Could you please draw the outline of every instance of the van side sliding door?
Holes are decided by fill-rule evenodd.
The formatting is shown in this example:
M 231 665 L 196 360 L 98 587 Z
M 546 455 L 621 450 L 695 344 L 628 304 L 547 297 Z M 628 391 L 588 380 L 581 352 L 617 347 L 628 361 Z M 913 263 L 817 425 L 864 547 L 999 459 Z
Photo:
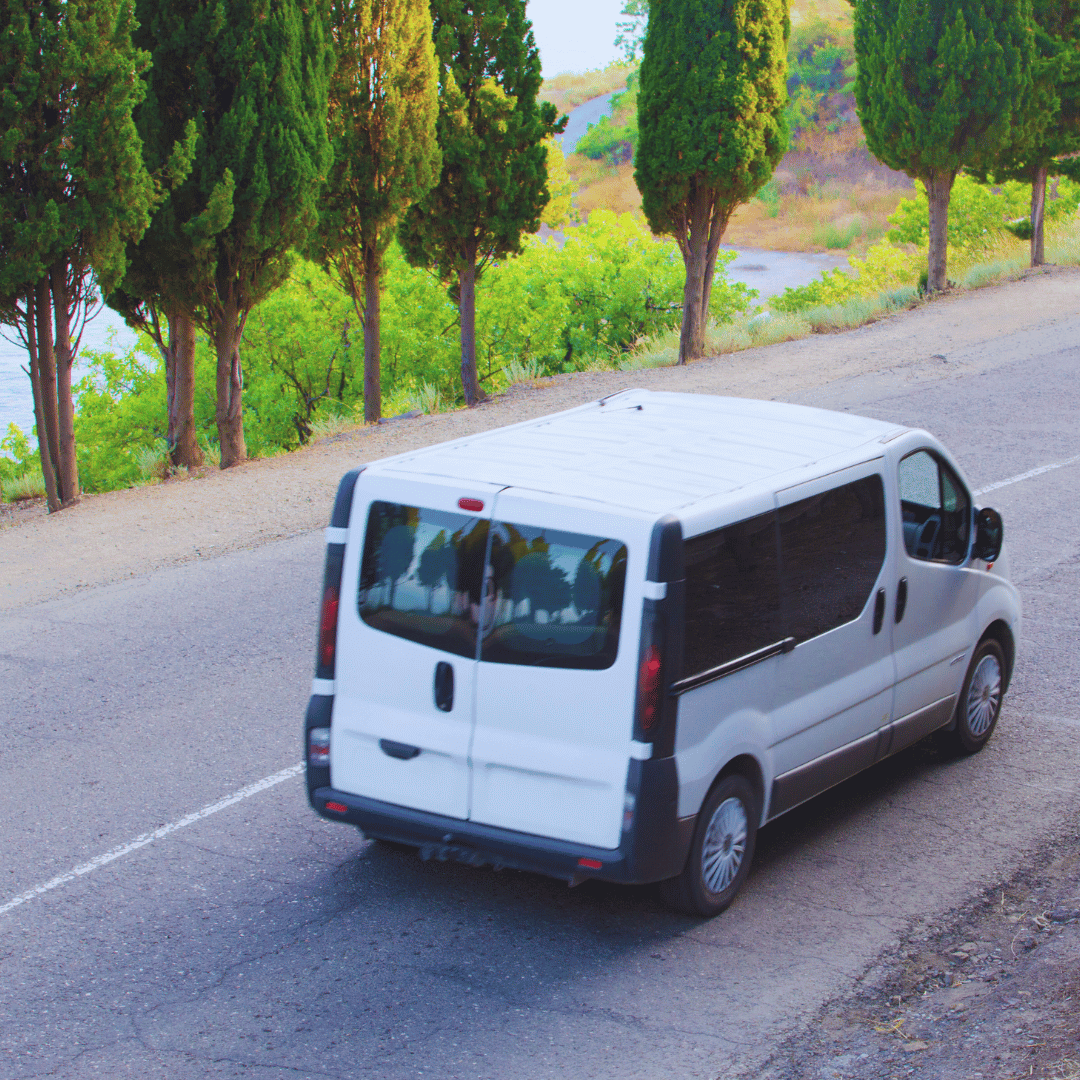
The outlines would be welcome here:
M 777 493 L 781 596 L 784 630 L 795 646 L 780 659 L 773 715 L 773 749 L 775 773 L 769 816 L 777 815 L 867 767 L 877 759 L 879 741 L 891 719 L 895 674 L 892 646 L 895 544 L 890 545 L 884 462 L 881 458 Z

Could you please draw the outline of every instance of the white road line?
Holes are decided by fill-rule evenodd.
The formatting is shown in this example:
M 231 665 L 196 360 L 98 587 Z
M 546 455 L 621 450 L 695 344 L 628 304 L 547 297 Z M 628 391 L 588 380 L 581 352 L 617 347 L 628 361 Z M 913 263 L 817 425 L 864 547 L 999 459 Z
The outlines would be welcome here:
M 182 818 L 136 838 L 94 858 L 88 862 L 14 897 L 0 905 L 0 915 L 74 880 L 92 872 L 122 857 L 293 777 L 302 772 L 304 765 L 298 764 L 267 777 L 243 788 L 229 796 L 208 805 Z
M 1080 454 L 1069 459 L 1037 467 L 1012 477 L 996 482 L 972 493 L 977 497 L 1018 482 L 1023 481 L 1060 468 L 1080 463 Z

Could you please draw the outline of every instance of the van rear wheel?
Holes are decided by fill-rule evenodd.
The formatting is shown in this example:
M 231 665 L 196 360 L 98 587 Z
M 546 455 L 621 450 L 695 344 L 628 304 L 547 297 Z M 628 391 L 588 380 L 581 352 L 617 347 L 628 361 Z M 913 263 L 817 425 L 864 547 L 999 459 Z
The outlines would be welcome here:
M 686 866 L 681 874 L 660 884 L 661 895 L 667 904 L 684 913 L 708 917 L 717 915 L 730 905 L 745 881 L 753 854 L 756 837 L 758 818 L 755 791 L 742 775 L 729 775 L 718 782 L 708 796 L 698 817 Z

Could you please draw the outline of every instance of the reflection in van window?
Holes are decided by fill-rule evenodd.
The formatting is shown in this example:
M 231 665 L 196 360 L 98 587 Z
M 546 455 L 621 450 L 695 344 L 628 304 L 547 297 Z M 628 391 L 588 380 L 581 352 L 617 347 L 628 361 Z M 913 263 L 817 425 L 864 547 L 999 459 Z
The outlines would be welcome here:
M 685 672 L 687 676 L 703 672 L 783 639 L 777 558 L 776 515 L 772 512 L 687 540 L 684 546 L 686 583 Z
M 358 604 L 361 618 L 376 629 L 462 656 L 475 658 L 477 623 L 489 522 L 472 516 L 375 501 L 369 511 L 361 570 Z
M 628 549 L 616 540 L 510 523 L 493 524 L 490 561 L 482 621 L 481 661 L 553 667 L 602 669 L 614 663 L 618 645 Z
M 899 464 L 899 483 L 905 544 L 908 553 L 912 558 L 960 563 L 967 555 L 970 526 L 970 503 L 966 490 L 952 471 L 928 451 L 920 450 L 905 457 Z
M 783 591 L 785 614 L 785 635 L 801 642 L 858 618 L 870 598 L 887 552 L 883 478 L 875 474 L 786 506 L 780 510 Z

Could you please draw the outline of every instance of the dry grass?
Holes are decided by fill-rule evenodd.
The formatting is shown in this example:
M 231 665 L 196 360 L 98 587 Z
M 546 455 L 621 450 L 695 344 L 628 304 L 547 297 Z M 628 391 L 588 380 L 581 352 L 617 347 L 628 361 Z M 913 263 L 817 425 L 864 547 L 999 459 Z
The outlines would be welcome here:
M 574 108 L 596 97 L 625 87 L 627 78 L 633 67 L 622 63 L 614 63 L 601 70 L 594 70 L 579 74 L 564 73 L 545 80 L 539 96 L 542 100 L 552 102 L 561 113 L 567 113 Z
M 791 22 L 796 25 L 820 19 L 829 22 L 846 22 L 851 20 L 851 7 L 847 0 L 793 0 L 790 13 Z
M 4 481 L 0 487 L 0 492 L 2 500 L 10 503 L 30 501 L 42 498 L 46 495 L 44 480 L 40 472 L 35 471 L 26 473 L 19 477 Z
M 768 188 L 760 196 L 736 209 L 725 235 L 725 242 L 739 246 L 785 251 L 815 251 L 841 250 L 860 255 L 888 230 L 887 218 L 894 212 L 900 200 L 913 194 L 911 180 L 884 167 L 868 154 L 858 122 L 850 121 L 835 132 L 823 131 L 800 139 L 797 146 L 782 160 Z M 594 208 L 641 214 L 641 198 L 634 182 L 632 162 L 614 166 L 576 154 L 568 156 L 567 165 L 577 189 L 575 204 L 585 218 Z
M 607 209 L 617 213 L 632 213 L 638 216 L 642 214 L 641 197 L 633 178 L 633 164 L 629 162 L 616 166 L 611 166 L 602 161 L 594 161 L 574 153 L 567 160 L 571 175 L 578 189 L 574 204 L 585 219 L 594 209 Z

